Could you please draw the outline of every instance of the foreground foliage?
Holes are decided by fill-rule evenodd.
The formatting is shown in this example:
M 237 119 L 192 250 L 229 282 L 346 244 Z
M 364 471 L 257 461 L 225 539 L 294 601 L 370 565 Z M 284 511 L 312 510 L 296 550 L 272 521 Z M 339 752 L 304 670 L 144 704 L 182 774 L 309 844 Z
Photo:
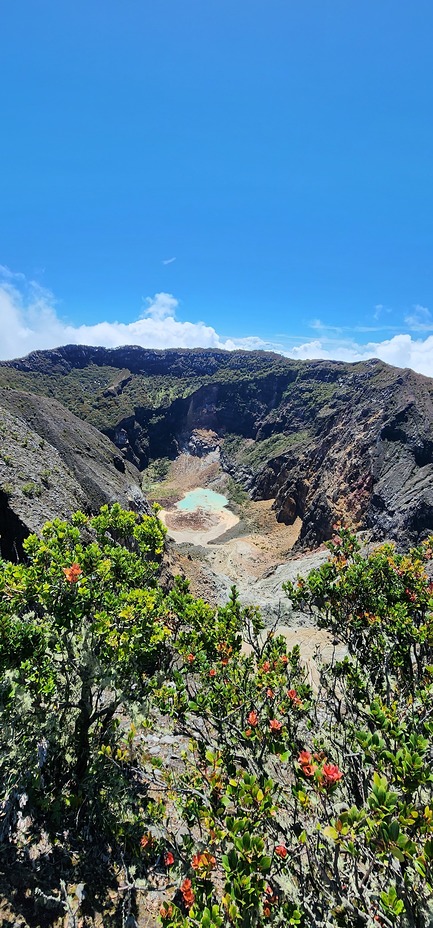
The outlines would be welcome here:
M 313 687 L 296 648 L 287 653 L 284 639 L 263 628 L 259 611 L 240 606 L 235 589 L 227 606 L 216 611 L 191 595 L 180 577 L 171 590 L 163 590 L 157 579 L 165 532 L 155 516 L 141 519 L 114 506 L 91 520 L 78 512 L 70 525 L 56 521 L 26 542 L 27 565 L 3 565 L 1 618 L 2 826 L 3 855 L 25 864 L 30 847 L 45 837 L 51 855 L 64 854 L 51 892 L 69 913 L 71 904 L 59 892 L 67 861 L 75 880 L 84 880 L 82 912 L 93 918 L 97 910 L 106 912 L 104 924 L 134 925 L 134 906 L 163 886 L 159 918 L 164 928 L 252 928 L 256 926 L 393 926 L 425 928 L 433 923 L 433 806 L 431 769 L 433 666 L 432 586 L 428 574 L 432 540 L 403 556 L 386 544 L 362 556 L 355 538 L 342 528 L 329 546 L 331 559 L 307 577 L 285 587 L 293 606 L 309 612 L 347 651 L 346 657 L 321 668 L 320 686 Z M 162 715 L 185 746 L 182 761 L 173 768 L 162 753 L 149 759 L 142 736 Z M 103 908 L 103 891 L 123 874 L 117 922 Z

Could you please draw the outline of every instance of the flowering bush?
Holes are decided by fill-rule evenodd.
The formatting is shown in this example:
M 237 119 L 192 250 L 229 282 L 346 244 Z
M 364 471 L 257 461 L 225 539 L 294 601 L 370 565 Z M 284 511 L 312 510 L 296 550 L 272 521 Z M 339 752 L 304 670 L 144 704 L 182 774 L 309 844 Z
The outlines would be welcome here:
M 433 620 L 429 569 L 433 539 L 403 556 L 388 544 L 362 555 L 355 538 L 342 528 L 330 544 L 330 561 L 285 589 L 293 604 L 312 614 L 347 650 L 345 659 L 320 667 L 320 684 L 314 692 L 307 680 L 297 646 L 288 652 L 284 639 L 264 627 L 257 609 L 242 609 L 234 589 L 226 607 L 216 610 L 190 595 L 187 583 L 179 578 L 171 590 L 163 590 L 157 580 L 165 533 L 157 519 L 105 508 L 93 520 L 78 512 L 71 523 L 53 522 L 26 542 L 26 565 L 1 564 L 0 688 L 2 801 L 0 835 L 13 854 L 14 866 L 26 856 L 20 844 L 45 836 L 71 860 L 79 859 L 79 874 L 86 887 L 87 919 L 102 903 L 101 860 L 110 861 L 110 889 L 119 882 L 121 924 L 132 924 L 135 901 L 164 886 L 159 916 L 163 928 L 281 928 L 290 924 L 310 928 L 428 928 L 433 922 L 433 776 L 432 772 Z M 146 757 L 141 732 L 162 714 L 187 746 L 175 767 L 161 756 Z M 92 870 L 83 868 L 91 848 Z
M 176 692 L 159 689 L 160 704 L 192 738 L 183 776 L 166 775 L 189 833 L 179 843 L 180 870 L 195 896 L 187 910 L 174 896 L 163 926 L 204 926 L 229 925 L 238 928 L 267 925 L 340 926 L 429 926 L 433 919 L 433 833 L 430 706 L 433 693 L 433 640 L 431 586 L 426 569 L 431 555 L 431 541 L 402 557 L 388 544 L 362 557 L 355 538 L 343 529 L 330 545 L 331 559 L 307 578 L 285 588 L 293 603 L 311 612 L 347 649 L 347 658 L 322 669 L 319 691 L 314 694 L 306 682 L 297 648 L 287 655 L 284 641 L 270 632 L 263 642 L 259 615 L 253 610 L 241 610 L 234 591 L 229 605 L 216 616 L 201 605 L 197 614 L 184 587 L 183 624 L 174 649 L 184 663 L 175 672 Z M 193 862 L 206 853 L 212 861 L 212 868 L 200 873 Z M 253 656 L 243 655 L 241 638 L 249 639 Z M 193 642 L 194 667 L 187 660 Z
M 114 862 L 120 851 L 128 856 L 137 852 L 148 805 L 146 784 L 137 772 L 137 729 L 130 719 L 146 712 L 150 677 L 163 665 L 167 637 L 165 597 L 157 582 L 158 565 L 164 545 L 164 528 L 156 518 L 123 511 L 116 505 L 92 518 L 77 512 L 69 523 L 57 520 L 46 524 L 39 538 L 32 534 L 23 544 L 28 561 L 22 564 L 2 563 L 0 574 L 0 837 L 11 852 L 19 838 L 24 869 L 28 847 L 42 839 L 52 847 L 63 847 L 64 865 L 73 868 L 73 860 L 94 857 L 90 866 L 94 884 L 103 859 Z M 16 830 L 20 820 L 28 823 L 27 829 Z

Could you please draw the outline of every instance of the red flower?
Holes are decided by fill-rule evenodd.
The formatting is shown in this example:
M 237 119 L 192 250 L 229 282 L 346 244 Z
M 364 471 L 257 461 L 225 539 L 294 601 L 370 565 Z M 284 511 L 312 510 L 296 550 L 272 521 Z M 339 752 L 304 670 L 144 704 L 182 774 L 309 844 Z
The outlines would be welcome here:
M 191 653 L 189 653 L 186 658 L 187 662 L 191 664 L 193 663 L 195 659 L 195 655 Z
M 269 699 L 273 699 L 275 695 L 272 689 L 270 688 L 268 688 L 266 692 L 266 694 Z
M 166 903 L 163 904 L 162 904 L 159 910 L 159 915 L 160 913 L 161 918 L 166 919 L 171 918 L 173 915 L 173 906 Z
M 252 733 L 253 735 L 253 730 L 250 728 L 249 728 L 245 730 L 245 736 L 247 737 L 251 737 Z
M 311 764 L 312 760 L 313 760 L 312 755 L 309 751 L 305 750 L 302 750 L 299 755 L 298 757 L 298 761 L 301 766 Z
M 321 773 L 322 773 L 323 781 L 325 786 L 332 786 L 342 779 L 343 775 L 342 771 L 338 767 L 337 765 L 331 763 L 327 763 L 323 765 Z
M 213 668 L 209 671 L 209 676 L 212 678 L 216 676 L 217 671 Z
M 166 867 L 169 867 L 173 865 L 175 861 L 174 855 L 170 852 L 169 851 L 165 853 L 164 858 L 164 863 Z
M 288 662 L 288 656 L 284 654 L 280 658 L 281 662 L 286 665 Z
M 282 726 L 282 722 L 279 721 L 275 719 L 271 719 L 269 724 L 271 732 L 276 734 L 281 732 Z
M 82 573 L 82 570 L 78 563 L 74 562 L 69 568 L 63 568 L 64 575 L 67 581 L 72 584 L 77 582 L 79 578 Z
M 258 725 L 258 715 L 254 710 L 249 713 L 247 720 L 250 726 L 255 727 Z
M 281 858 L 281 859 L 285 859 L 288 855 L 288 850 L 286 846 L 284 845 L 279 845 L 275 847 L 275 854 Z
M 140 841 L 140 844 L 143 849 L 145 849 L 150 846 L 153 842 L 153 839 L 151 835 L 143 835 Z
M 268 673 L 270 671 L 271 667 L 269 661 L 265 661 L 261 668 L 262 672 Z
M 185 906 L 189 909 L 193 905 L 195 898 L 194 892 L 192 888 L 192 884 L 190 879 L 186 878 L 181 885 L 180 889 L 183 899 Z

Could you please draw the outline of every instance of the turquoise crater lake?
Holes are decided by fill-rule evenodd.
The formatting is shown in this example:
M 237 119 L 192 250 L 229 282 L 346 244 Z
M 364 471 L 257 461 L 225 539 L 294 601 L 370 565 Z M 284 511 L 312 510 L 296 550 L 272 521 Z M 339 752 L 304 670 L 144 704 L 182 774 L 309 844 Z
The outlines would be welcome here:
M 184 512 L 196 512 L 199 508 L 210 512 L 220 512 L 228 505 L 228 500 L 225 496 L 210 489 L 198 488 L 189 492 L 176 504 L 176 508 Z
M 168 529 L 169 536 L 177 543 L 185 543 L 205 546 L 221 536 L 239 522 L 239 517 L 228 508 L 228 501 L 227 497 L 210 489 L 198 487 L 189 492 L 169 510 L 160 509 L 159 516 Z

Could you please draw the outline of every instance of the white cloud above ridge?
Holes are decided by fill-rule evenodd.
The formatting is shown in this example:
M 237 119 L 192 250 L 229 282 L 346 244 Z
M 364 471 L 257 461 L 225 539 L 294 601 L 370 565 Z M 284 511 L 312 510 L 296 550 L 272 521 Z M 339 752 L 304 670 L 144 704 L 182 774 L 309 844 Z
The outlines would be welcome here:
M 35 282 L 0 266 L 0 359 L 5 360 L 24 356 L 34 350 L 52 348 L 67 344 L 101 345 L 112 349 L 126 344 L 152 348 L 179 348 L 262 349 L 278 351 L 292 359 L 322 359 L 352 362 L 378 357 L 390 364 L 399 367 L 410 367 L 423 374 L 433 377 L 433 334 L 422 337 L 420 332 L 433 331 L 428 310 L 417 305 L 405 320 L 420 337 L 415 337 L 408 332 L 397 333 L 383 341 L 371 341 L 365 344 L 338 334 L 338 328 L 333 326 L 333 338 L 329 337 L 323 332 L 298 344 L 292 343 L 301 340 L 289 334 L 265 341 L 261 338 L 248 335 L 242 338 L 228 338 L 218 333 L 215 328 L 203 322 L 180 321 L 175 317 L 179 301 L 171 294 L 162 292 L 144 300 L 142 310 L 136 319 L 128 323 L 102 321 L 92 325 L 75 325 L 62 319 L 57 312 L 56 301 L 52 293 Z
M 433 377 L 433 335 L 418 339 L 414 338 L 408 333 L 398 333 L 391 338 L 378 342 L 369 342 L 364 345 L 353 341 L 338 343 L 334 340 L 326 339 L 315 339 L 293 347 L 284 353 L 295 359 L 321 359 L 345 361 L 351 363 L 376 357 L 391 365 L 402 368 L 411 368 L 419 373 Z
M 230 350 L 238 348 L 253 349 L 271 347 L 262 339 L 254 336 L 235 339 L 221 337 L 213 327 L 203 322 L 182 322 L 175 317 L 179 301 L 171 294 L 162 292 L 143 300 L 143 309 L 137 319 L 127 323 L 102 321 L 92 325 L 74 325 L 60 318 L 56 309 L 56 302 L 52 293 L 33 282 L 26 282 L 26 287 L 21 287 L 22 275 L 5 274 L 0 265 L 3 280 L 0 284 L 0 359 L 5 360 L 21 357 L 35 350 L 50 349 L 66 344 L 100 345 L 110 348 L 120 347 L 126 344 L 152 348 L 182 347 L 187 348 L 209 347 Z

